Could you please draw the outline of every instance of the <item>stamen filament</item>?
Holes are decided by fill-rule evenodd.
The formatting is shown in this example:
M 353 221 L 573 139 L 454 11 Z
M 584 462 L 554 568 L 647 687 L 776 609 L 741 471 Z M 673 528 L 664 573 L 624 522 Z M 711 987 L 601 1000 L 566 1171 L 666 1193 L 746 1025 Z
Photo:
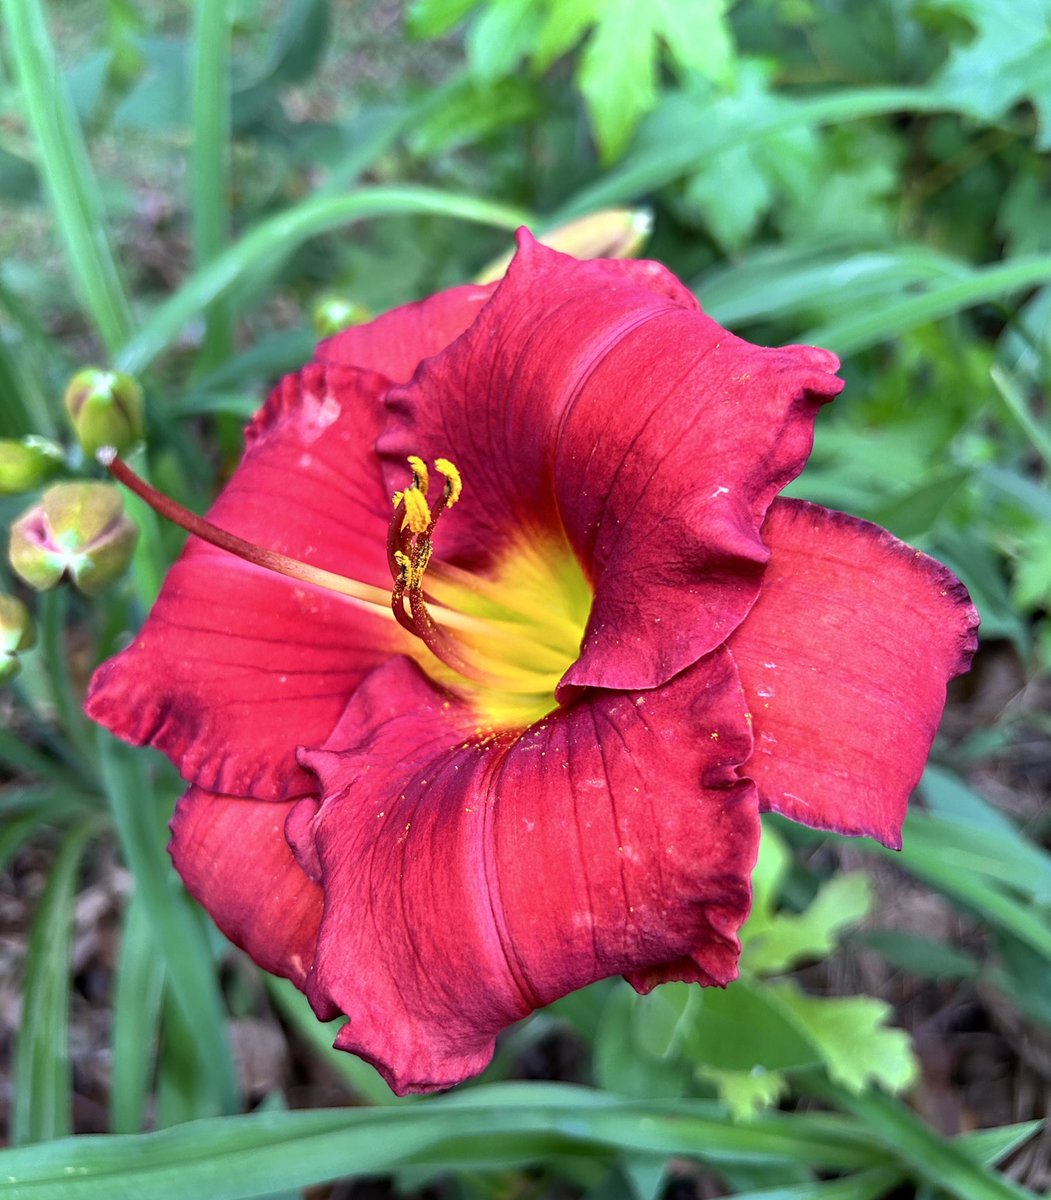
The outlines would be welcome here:
M 195 536 L 246 561 L 296 580 L 338 593 L 354 604 L 380 616 L 391 617 L 390 596 L 386 590 L 351 579 L 262 547 L 222 529 L 180 505 L 151 486 L 122 461 L 113 449 L 105 447 L 99 450 L 97 457 L 113 476 L 161 515 Z

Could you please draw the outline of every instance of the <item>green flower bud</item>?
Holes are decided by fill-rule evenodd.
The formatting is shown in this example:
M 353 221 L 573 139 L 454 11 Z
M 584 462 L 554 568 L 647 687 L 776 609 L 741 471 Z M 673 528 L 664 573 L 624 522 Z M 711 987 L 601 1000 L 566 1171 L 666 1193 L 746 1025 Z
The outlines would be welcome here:
M 7 594 L 0 594 L 0 683 L 13 679 L 19 673 L 21 666 L 18 656 L 20 652 L 30 649 L 36 642 L 36 633 L 33 621 L 25 605 L 15 597 Z
M 63 465 L 63 454 L 60 447 L 44 438 L 29 436 L 21 439 L 0 439 L 0 495 L 12 495 L 31 490 L 50 479 Z
M 143 438 L 144 405 L 142 388 L 134 378 L 123 373 L 88 367 L 75 375 L 68 385 L 65 395 L 65 404 L 71 424 L 79 443 L 87 455 L 93 458 L 102 446 L 113 446 L 119 453 L 126 453 Z
M 91 482 L 72 482 L 54 485 L 45 492 L 40 503 L 27 511 L 12 524 L 9 554 L 11 565 L 19 576 L 37 590 L 46 590 L 67 577 L 83 592 L 92 595 L 102 590 L 122 573 L 131 561 L 138 530 L 124 511 L 120 490 L 110 484 Z
M 315 307 L 313 313 L 313 323 L 318 334 L 323 337 L 331 336 L 346 328 L 370 321 L 374 315 L 361 304 L 343 297 L 332 295 L 321 299 Z

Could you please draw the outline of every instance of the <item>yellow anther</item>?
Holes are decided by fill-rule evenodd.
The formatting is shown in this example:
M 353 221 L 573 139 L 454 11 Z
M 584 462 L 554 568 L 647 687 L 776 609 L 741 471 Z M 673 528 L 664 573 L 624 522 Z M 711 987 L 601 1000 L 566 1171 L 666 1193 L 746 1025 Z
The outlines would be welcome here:
M 411 578 L 413 574 L 409 556 L 400 551 L 394 551 L 394 557 L 399 569 L 401 584 L 405 587 L 411 587 Z
M 405 509 L 405 525 L 414 534 L 422 534 L 429 528 L 432 514 L 422 491 L 415 487 L 411 487 L 404 492 L 402 499 Z
M 452 507 L 460 497 L 462 490 L 462 481 L 460 473 L 452 462 L 444 458 L 437 458 L 434 462 L 434 468 L 445 478 L 445 501 L 446 507 Z
M 429 474 L 427 466 L 421 458 L 415 455 L 409 455 L 407 460 L 413 475 L 415 485 L 420 491 L 425 496 L 429 489 Z
M 404 493 L 401 489 L 393 493 L 392 498 L 392 505 L 396 510 L 404 497 Z

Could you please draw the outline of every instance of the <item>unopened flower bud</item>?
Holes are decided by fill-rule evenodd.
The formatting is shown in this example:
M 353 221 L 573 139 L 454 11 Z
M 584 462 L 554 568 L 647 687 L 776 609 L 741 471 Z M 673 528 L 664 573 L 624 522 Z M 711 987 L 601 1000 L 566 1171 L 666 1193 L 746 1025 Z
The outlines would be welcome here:
M 54 485 L 45 492 L 41 502 L 27 511 L 12 525 L 9 556 L 12 567 L 27 583 L 39 590 L 49 589 L 66 576 L 87 595 L 99 592 L 118 577 L 130 563 L 137 537 L 137 529 L 125 512 L 120 490 L 110 484 L 93 482 L 72 482 Z
M 318 334 L 323 337 L 331 336 L 346 328 L 367 322 L 372 319 L 373 314 L 363 305 L 343 297 L 333 295 L 322 298 L 315 307 L 313 313 L 313 323 Z
M 35 436 L 28 436 L 21 439 L 0 439 L 0 495 L 12 495 L 31 490 L 50 479 L 62 466 L 64 456 L 60 447 L 46 439 Z
M 77 439 L 87 455 L 93 457 L 102 446 L 112 446 L 123 453 L 135 446 L 142 439 L 144 405 L 142 388 L 136 379 L 123 373 L 87 367 L 75 375 L 68 385 L 65 395 L 65 405 Z
M 580 259 L 634 257 L 646 242 L 652 229 L 652 215 L 649 209 L 609 209 L 590 214 L 538 235 L 537 239 L 545 246 Z M 513 256 L 509 253 L 493 261 L 476 276 L 475 282 L 483 284 L 502 278 Z
M 36 633 L 33 621 L 25 605 L 15 597 L 7 594 L 0 594 L 0 684 L 13 678 L 19 673 L 21 665 L 18 654 L 31 648 L 36 643 Z

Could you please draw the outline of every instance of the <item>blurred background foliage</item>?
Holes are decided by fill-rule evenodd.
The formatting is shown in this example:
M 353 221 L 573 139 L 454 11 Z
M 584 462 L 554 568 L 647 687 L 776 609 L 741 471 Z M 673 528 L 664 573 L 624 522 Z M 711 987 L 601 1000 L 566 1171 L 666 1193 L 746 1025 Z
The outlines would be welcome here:
M 139 624 L 182 537 L 129 500 L 141 536 L 130 573 L 92 600 L 64 587 L 33 596 L 0 567 L 1 585 L 33 610 L 38 646 L 5 607 L 0 782 L 3 939 L 0 943 L 0 1045 L 14 1066 L 0 1086 L 11 1146 L 0 1160 L 12 1196 L 276 1196 L 496 1198 L 882 1197 L 1020 1197 L 1051 1184 L 1046 1116 L 1051 1086 L 1051 683 L 1051 447 L 1047 400 L 1051 355 L 1051 11 L 1042 0 L 483 0 L 104 0 L 1 0 L 0 102 L 0 518 L 9 525 L 36 497 L 43 480 L 99 477 L 71 435 L 62 401 L 70 377 L 90 363 L 135 374 L 145 389 L 146 440 L 135 464 L 177 499 L 202 512 L 239 456 L 241 427 L 275 377 L 305 361 L 319 332 L 355 304 L 377 311 L 476 276 L 524 221 L 540 232 L 609 206 L 644 206 L 653 216 L 648 253 L 687 281 L 713 316 L 754 342 L 818 342 L 842 355 L 848 390 L 821 416 L 813 461 L 792 492 L 873 519 L 953 565 L 984 617 L 977 669 L 956 688 L 898 855 L 770 822 L 738 985 L 723 993 L 670 985 L 643 999 L 613 980 L 570 997 L 508 1034 L 486 1078 L 448 1098 L 397 1103 L 368 1066 L 336 1053 L 294 989 L 259 974 L 187 900 L 162 851 L 179 780 L 153 755 L 124 749 L 89 726 L 78 707 L 89 671 Z M 51 439 L 23 474 L 26 436 Z

